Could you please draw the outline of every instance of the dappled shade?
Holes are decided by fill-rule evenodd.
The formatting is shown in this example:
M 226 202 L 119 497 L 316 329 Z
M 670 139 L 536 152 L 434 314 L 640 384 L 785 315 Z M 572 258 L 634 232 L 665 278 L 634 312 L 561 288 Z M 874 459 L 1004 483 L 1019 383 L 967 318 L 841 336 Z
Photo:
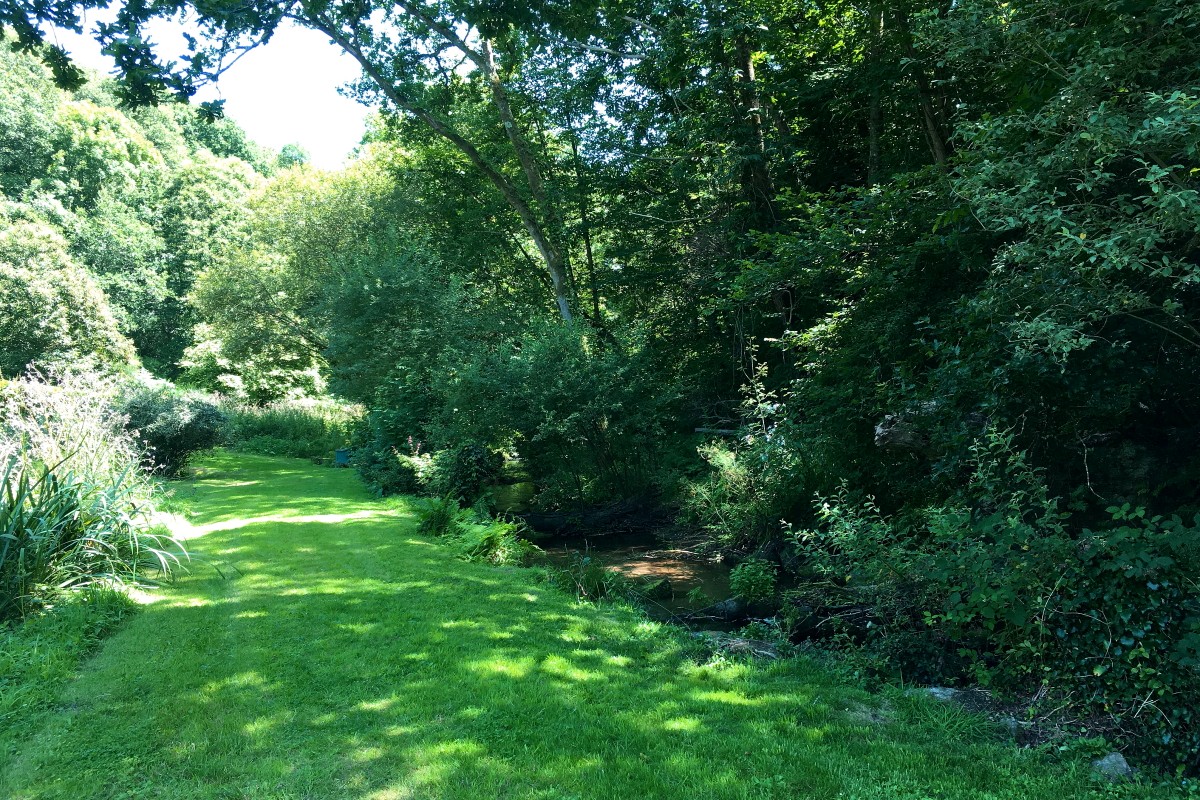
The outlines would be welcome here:
M 1039 764 L 1039 756 L 987 743 L 988 734 L 949 746 L 948 729 L 916 722 L 922 705 L 891 707 L 863 693 L 840 687 L 804 660 L 760 666 L 687 657 L 694 640 L 616 607 L 583 605 L 533 580 L 530 572 L 464 563 L 437 543 L 419 537 L 403 503 L 370 500 L 351 474 L 282 459 L 222 454 L 204 460 L 196 478 L 177 489 L 193 512 L 179 527 L 196 556 L 190 575 L 168 589 L 108 645 L 15 763 L 9 797 L 317 798 L 829 797 L 1084 797 L 1085 783 Z

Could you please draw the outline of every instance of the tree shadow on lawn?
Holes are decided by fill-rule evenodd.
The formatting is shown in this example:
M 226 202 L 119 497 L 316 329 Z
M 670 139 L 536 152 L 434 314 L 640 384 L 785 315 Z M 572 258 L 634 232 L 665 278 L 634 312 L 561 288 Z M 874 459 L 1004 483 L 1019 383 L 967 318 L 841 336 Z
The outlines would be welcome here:
M 955 798 L 1088 796 L 1085 781 L 1043 768 L 1036 757 L 984 743 L 952 742 L 934 732 L 897 723 L 868 724 L 841 709 L 847 697 L 870 704 L 869 696 L 834 684 L 812 665 L 793 661 L 762 668 L 721 662 L 698 665 L 689 657 L 690 640 L 614 607 L 581 606 L 554 590 L 531 583 L 529 572 L 460 563 L 443 546 L 411 536 L 411 524 L 380 507 L 376 514 L 339 521 L 271 520 L 218 530 L 199 541 L 213 559 L 235 553 L 240 572 L 228 579 L 197 571 L 115 637 L 66 699 L 66 709 L 24 756 L 20 771 L 34 788 L 13 797 L 312 798 L 784 798 Z M 218 519 L 211 510 L 226 488 L 206 486 L 202 519 Z

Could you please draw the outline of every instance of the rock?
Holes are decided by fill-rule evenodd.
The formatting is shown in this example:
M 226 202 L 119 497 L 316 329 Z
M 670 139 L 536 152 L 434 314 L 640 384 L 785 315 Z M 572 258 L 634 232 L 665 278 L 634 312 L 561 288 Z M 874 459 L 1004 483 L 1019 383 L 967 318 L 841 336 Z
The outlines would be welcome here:
M 888 414 L 874 427 L 874 444 L 882 449 L 905 450 L 919 450 L 928 444 L 928 438 L 903 416 Z
M 658 600 L 665 599 L 669 599 L 673 597 L 674 591 L 672 584 L 669 578 L 663 578 L 650 580 L 644 584 L 643 589 L 647 597 Z
M 1011 738 L 1016 741 L 1020 741 L 1023 736 L 1023 729 L 1020 722 L 1014 717 L 1010 716 L 1006 716 L 998 718 L 997 722 L 1002 729 L 1006 731 Z
M 748 560 L 757 560 L 772 563 L 778 563 L 780 559 L 781 542 L 773 539 L 758 547 L 750 556 Z
M 874 726 L 885 724 L 891 719 L 891 708 L 885 703 L 876 708 L 857 701 L 851 700 L 843 706 L 842 711 L 852 724 Z
M 717 632 L 709 632 L 702 635 L 715 651 L 733 654 L 751 655 L 756 657 L 774 659 L 779 658 L 779 651 L 776 645 L 770 642 L 754 639 L 750 639 L 732 634 Z
M 927 687 L 918 691 L 918 693 L 922 693 L 942 702 L 952 702 L 958 700 L 961 691 L 957 689 L 945 687 Z
M 711 607 L 712 612 L 717 616 L 729 620 L 735 620 L 741 616 L 743 609 L 742 603 L 735 598 L 730 598 L 715 604 Z
M 1093 761 L 1091 765 L 1094 773 L 1112 782 L 1127 780 L 1133 777 L 1134 771 L 1122 754 L 1114 751 L 1103 757 Z

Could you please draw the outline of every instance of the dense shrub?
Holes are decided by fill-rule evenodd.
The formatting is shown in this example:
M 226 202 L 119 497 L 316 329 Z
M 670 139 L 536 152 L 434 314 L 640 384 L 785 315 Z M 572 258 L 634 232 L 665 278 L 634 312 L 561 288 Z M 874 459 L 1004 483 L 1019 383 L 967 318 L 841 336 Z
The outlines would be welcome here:
M 452 450 L 440 451 L 434 455 L 428 468 L 422 471 L 420 463 L 412 465 L 429 493 L 440 496 L 453 496 L 469 504 L 474 503 L 482 494 L 487 486 L 497 480 L 503 466 L 503 456 L 478 443 L 466 443 Z
M 705 477 L 684 483 L 680 518 L 706 532 L 705 547 L 727 551 L 751 549 L 780 536 L 782 519 L 796 520 L 824 479 L 814 467 L 819 466 L 810 450 L 791 438 L 798 433 L 790 424 L 775 426 L 767 435 L 746 434 L 732 444 L 716 442 L 702 446 L 698 451 L 710 469 Z
M 582 599 L 591 601 L 612 600 L 636 600 L 641 597 L 637 587 L 631 579 L 616 570 L 607 567 L 594 557 L 585 552 L 572 551 L 566 564 L 550 568 L 547 573 L 548 581 L 559 589 Z
M 461 533 L 464 525 L 474 520 L 475 514 L 469 509 L 462 509 L 456 498 L 448 496 L 441 498 L 426 498 L 416 503 L 414 509 L 419 521 L 418 530 L 431 535 L 442 537 L 456 537 Z
M 668 430 L 674 425 L 676 393 L 668 375 L 654 373 L 643 343 L 632 335 L 624 342 L 605 341 L 581 328 L 556 324 L 538 327 L 510 346 L 470 353 L 433 388 L 444 397 L 444 407 L 424 425 L 433 441 L 445 443 L 447 450 L 474 443 L 495 450 L 517 450 L 534 483 L 538 484 L 543 504 L 570 505 L 652 493 Z
M 681 494 L 681 520 L 701 529 L 705 534 L 703 547 L 726 551 L 748 550 L 781 537 L 783 522 L 804 518 L 815 492 L 828 488 L 829 473 L 818 437 L 793 421 L 788 411 L 779 401 L 777 392 L 767 387 L 767 368 L 760 363 L 744 390 L 740 413 L 742 423 L 735 438 L 710 442 L 697 449 L 708 468 L 706 475 L 684 482 Z
M 777 578 L 777 569 L 774 564 L 761 559 L 751 558 L 740 564 L 730 572 L 730 587 L 734 594 L 749 602 L 754 603 L 772 600 L 776 596 Z
M 403 449 L 386 444 L 379 439 L 374 439 L 356 449 L 352 457 L 352 463 L 366 483 L 384 496 L 395 494 L 419 494 L 438 498 L 451 497 L 471 505 L 483 496 L 487 487 L 499 478 L 503 465 L 503 455 L 477 443 L 468 443 L 461 446 L 432 453 L 422 452 L 421 446 L 409 437 Z
M 221 404 L 226 417 L 226 442 L 230 447 L 250 453 L 305 458 L 333 458 L 334 451 L 349 446 L 350 431 L 356 417 L 356 409 L 329 402 L 295 400 L 281 402 L 263 407 L 232 403 Z
M 463 509 L 453 496 L 424 498 L 414 505 L 419 531 L 444 539 L 464 560 L 498 565 L 525 566 L 534 554 L 541 551 L 521 535 L 525 530 L 522 523 L 490 518 L 485 511 L 475 509 Z
M 462 526 L 455 543 L 456 548 L 466 560 L 506 566 L 525 566 L 540 549 L 523 537 L 521 524 L 502 520 L 488 520 Z
M 130 465 L 139 463 L 139 446 L 124 430 L 124 419 L 115 407 L 120 385 L 110 376 L 89 372 L 66 371 L 47 375 L 31 373 L 25 378 L 0 384 L 0 442 L 7 453 L 28 452 L 41 464 L 58 465 L 63 469 L 93 478 L 97 483 L 114 482 L 130 472 Z M 148 497 L 150 486 L 148 481 L 143 484 Z
M 421 454 L 409 455 L 400 452 L 393 446 L 378 438 L 373 438 L 354 449 L 350 462 L 363 481 L 381 496 L 400 494 L 420 494 L 425 484 L 425 471 L 429 464 L 430 456 Z
M 118 403 L 119 411 L 127 417 L 126 427 L 141 443 L 150 464 L 167 475 L 175 475 L 183 468 L 189 455 L 222 444 L 227 417 L 215 402 L 206 395 L 177 389 L 169 383 L 158 381 L 127 384 Z
M 1038 685 L 1057 702 L 1068 696 L 1076 706 L 1109 718 L 1111 730 L 1142 752 L 1180 765 L 1195 764 L 1200 748 L 1200 612 L 1200 522 L 1153 516 L 1127 505 L 1109 508 L 1110 520 L 1103 525 L 1074 525 L 1021 452 L 1011 450 L 1012 438 L 993 434 L 977 447 L 973 479 L 960 504 L 934 507 L 905 521 L 885 518 L 871 502 L 854 504 L 845 492 L 824 505 L 821 530 L 800 533 L 797 539 L 824 579 L 809 591 L 831 609 L 843 608 L 842 621 L 856 628 L 878 664 L 922 681 L 966 680 L 1018 692 Z
M 149 515 L 153 487 L 141 465 L 139 450 L 109 405 L 116 391 L 111 381 L 97 375 L 60 375 L 56 384 L 34 378 L 9 383 L 3 390 L 0 418 L 0 618 L 24 615 L 64 589 L 86 586 L 110 586 L 144 581 L 149 575 L 167 573 L 178 564 L 180 548 L 164 531 L 150 530 Z
M 147 572 L 165 573 L 178 563 L 169 535 L 146 530 L 144 510 L 139 503 L 139 481 L 133 464 L 129 476 L 100 484 L 55 465 L 54 469 L 38 462 L 28 451 L 10 454 L 0 462 L 0 619 L 24 615 L 58 590 L 84 586 L 139 581 Z

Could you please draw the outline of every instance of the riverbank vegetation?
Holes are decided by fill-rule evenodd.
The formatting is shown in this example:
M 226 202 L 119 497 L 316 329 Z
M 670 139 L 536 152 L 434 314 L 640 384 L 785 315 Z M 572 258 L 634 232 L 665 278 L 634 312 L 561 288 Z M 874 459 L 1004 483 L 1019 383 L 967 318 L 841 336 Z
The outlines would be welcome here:
M 115 635 L 55 708 L 21 709 L 25 736 L 15 742 L 0 729 L 8 769 L 0 772 L 0 792 L 16 800 L 138 795 L 197 800 L 243 795 L 264 798 L 316 797 L 741 798 L 1053 798 L 1153 800 L 1170 794 L 1146 785 L 1111 786 L 1090 776 L 1086 748 L 1070 753 L 1016 749 L 988 722 L 922 696 L 867 694 L 806 659 L 757 664 L 721 653 L 679 629 L 652 623 L 626 607 L 584 604 L 536 580 L 534 571 L 467 563 L 442 542 L 419 534 L 408 501 L 374 499 L 352 474 L 298 460 L 220 452 L 197 460 L 195 477 L 179 484 L 182 535 L 213 569 L 196 569 L 163 591 Z
M 129 390 L 124 412 L 162 471 L 179 462 L 148 437 L 159 431 L 202 448 L 224 440 L 255 452 L 322 459 L 341 449 L 378 494 L 419 493 L 489 512 L 517 474 L 542 520 L 604 520 L 604 527 L 670 537 L 694 553 L 743 565 L 737 582 L 781 635 L 836 651 L 871 681 L 982 686 L 1108 739 L 1166 775 L 1194 774 L 1200 759 L 1200 400 L 1193 383 L 1200 366 L 1200 9 L 1186 0 L 965 3 L 577 3 L 512 9 L 473 4 L 296 6 L 288 15 L 334 40 L 365 67 L 356 95 L 379 110 L 354 161 L 332 173 L 254 147 L 235 125 L 167 101 L 216 62 L 194 59 L 192 73 L 154 68 L 147 39 L 108 32 L 127 59 L 124 81 L 80 81 L 36 41 L 40 5 L 17 3 L 4 12 L 23 53 L 4 51 L 0 90 L 4 201 L 0 211 L 0 300 L 0 373 L 89 359 L 101 372 L 132 375 L 140 365 L 180 386 Z M 202 7 L 197 11 L 232 43 L 252 44 L 280 20 L 272 11 Z M 390 35 L 372 29 L 386 7 Z

